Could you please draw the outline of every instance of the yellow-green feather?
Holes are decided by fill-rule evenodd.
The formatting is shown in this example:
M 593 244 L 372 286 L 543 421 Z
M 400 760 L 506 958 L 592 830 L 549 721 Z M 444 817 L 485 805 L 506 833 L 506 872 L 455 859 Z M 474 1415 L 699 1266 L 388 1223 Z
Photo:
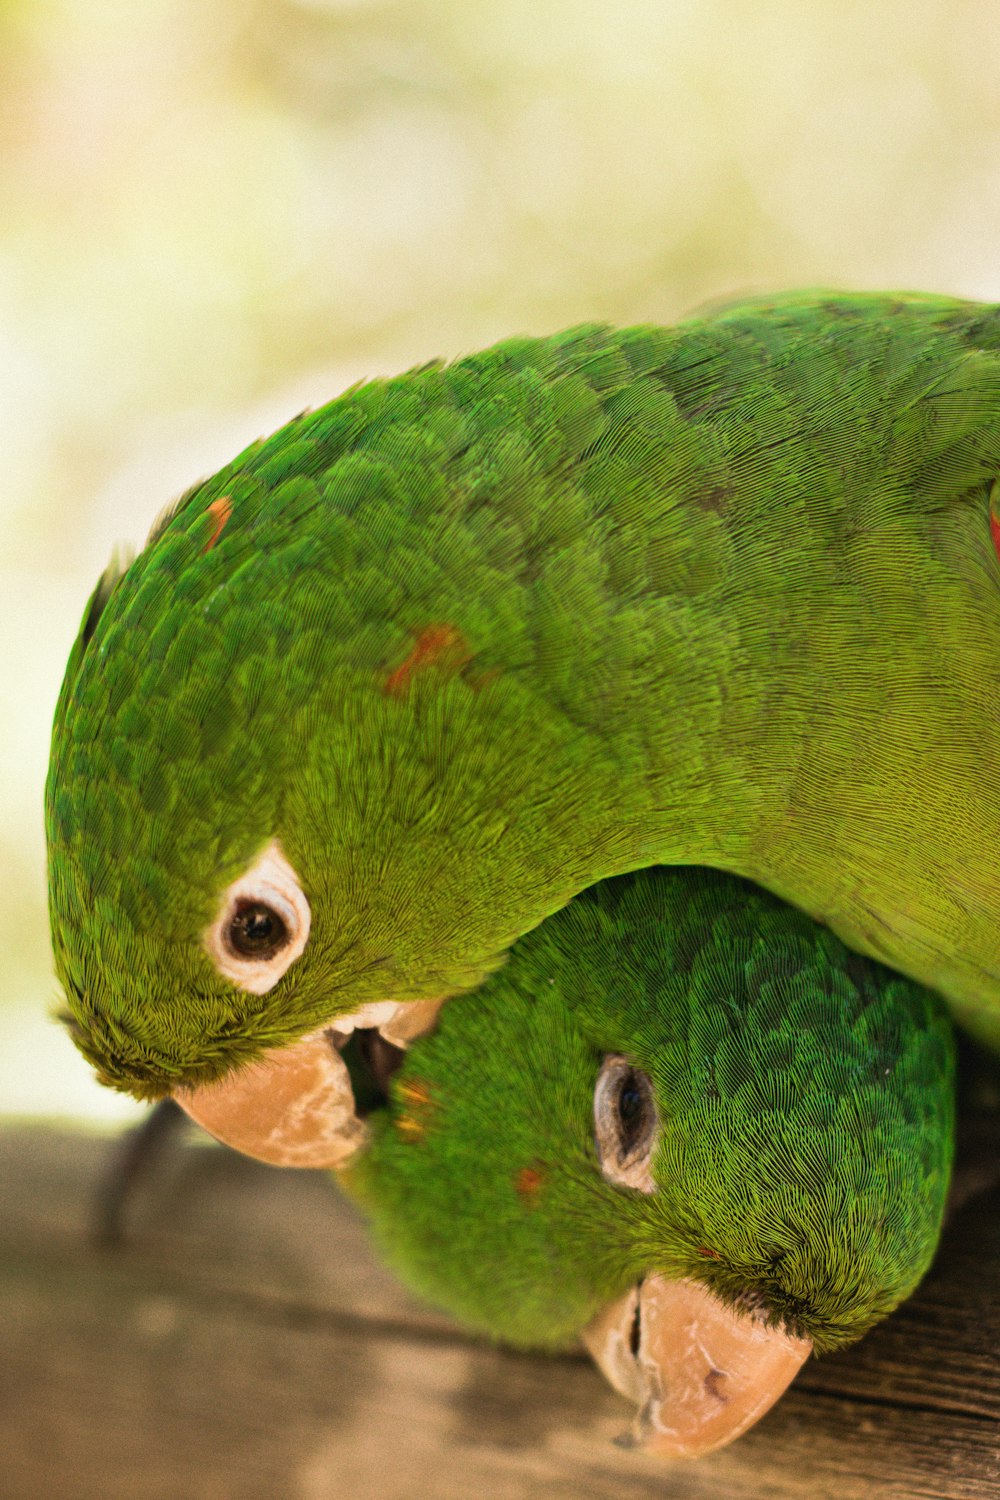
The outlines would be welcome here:
M 849 944 L 943 990 L 964 1020 L 995 1041 L 1000 1032 L 1000 934 L 994 897 L 1000 814 L 991 776 L 1000 748 L 997 561 L 990 535 L 989 494 L 1000 463 L 1000 311 L 942 299 L 808 294 L 723 310 L 670 329 L 576 329 L 549 339 L 517 339 L 457 362 L 366 385 L 295 421 L 186 495 L 123 574 L 98 592 L 71 660 L 56 716 L 46 802 L 55 957 L 79 1043 L 108 1082 L 148 1096 L 211 1077 L 366 1000 L 449 994 L 476 986 L 515 940 L 596 880 L 655 862 L 713 864 L 756 880 L 833 927 Z M 200 939 L 227 883 L 275 836 L 303 881 L 314 912 L 309 949 L 266 998 L 248 997 L 215 974 Z

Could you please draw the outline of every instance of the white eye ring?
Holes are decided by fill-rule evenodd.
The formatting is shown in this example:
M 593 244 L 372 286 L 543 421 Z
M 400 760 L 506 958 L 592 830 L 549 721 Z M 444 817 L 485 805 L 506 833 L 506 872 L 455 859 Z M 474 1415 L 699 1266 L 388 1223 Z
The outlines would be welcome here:
M 622 1055 L 609 1055 L 604 1060 L 595 1086 L 594 1099 L 595 1142 L 602 1175 L 611 1183 L 651 1194 L 658 1190 L 651 1169 L 651 1161 L 660 1140 L 661 1128 L 652 1085 L 648 1075 Z M 622 1112 L 622 1092 L 627 1088 L 633 1105 L 638 1102 L 639 1113 L 627 1121 Z
M 308 940 L 311 922 L 310 907 L 296 874 L 275 840 L 271 842 L 248 869 L 229 886 L 223 896 L 218 917 L 204 934 L 205 947 L 219 972 L 246 992 L 258 995 L 268 992 L 302 953 Z M 233 942 L 234 923 L 242 909 L 266 907 L 279 933 L 263 954 L 238 951 Z

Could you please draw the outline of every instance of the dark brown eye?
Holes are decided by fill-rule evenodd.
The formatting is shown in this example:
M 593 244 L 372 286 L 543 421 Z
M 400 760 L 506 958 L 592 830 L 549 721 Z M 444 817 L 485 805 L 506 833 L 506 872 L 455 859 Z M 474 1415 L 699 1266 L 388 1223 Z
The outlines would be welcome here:
M 218 972 L 242 990 L 255 995 L 267 994 L 302 954 L 309 939 L 311 920 L 310 904 L 295 872 L 275 839 L 221 895 L 216 918 L 203 935 L 205 947 Z
M 248 959 L 267 959 L 273 957 L 289 940 L 288 930 L 282 918 L 273 908 L 262 902 L 244 901 L 239 903 L 229 923 L 226 933 L 227 944 L 234 955 Z
M 643 1070 L 635 1067 L 624 1056 L 614 1055 L 605 1059 L 598 1077 L 594 1097 L 595 1138 L 602 1174 L 611 1182 L 647 1192 L 656 1191 L 650 1163 L 659 1137 L 659 1122 L 651 1080 Z

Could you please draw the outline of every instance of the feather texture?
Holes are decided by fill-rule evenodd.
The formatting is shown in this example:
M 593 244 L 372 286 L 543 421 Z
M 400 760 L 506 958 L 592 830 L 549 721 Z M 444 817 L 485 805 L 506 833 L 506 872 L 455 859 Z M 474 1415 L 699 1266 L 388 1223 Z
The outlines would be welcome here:
M 991 535 L 990 495 L 1000 464 L 1000 312 L 932 297 L 802 294 L 726 308 L 668 329 L 583 327 L 547 339 L 518 338 L 468 358 L 360 386 L 253 446 L 182 499 L 120 576 L 106 575 L 89 606 L 57 706 L 46 800 L 53 948 L 77 1039 L 106 1081 L 146 1096 L 211 1078 L 368 1000 L 430 997 L 471 989 L 500 963 L 511 943 L 594 881 L 656 862 L 713 864 L 757 881 L 831 926 L 850 945 L 944 991 L 960 1017 L 992 1042 L 1000 1036 L 1000 933 L 994 896 L 1000 821 L 989 769 L 998 762 L 998 562 Z M 300 875 L 314 911 L 309 949 L 267 997 L 249 997 L 216 974 L 200 939 L 225 887 L 275 837 Z
M 831 933 L 757 888 L 721 873 L 681 868 L 620 877 L 587 891 L 513 947 L 509 963 L 466 1004 L 445 1006 L 436 1033 L 413 1044 L 370 1123 L 374 1142 L 339 1179 L 368 1212 L 383 1254 L 408 1283 L 481 1332 L 524 1346 L 557 1347 L 570 1342 L 602 1306 L 650 1273 L 700 1281 L 733 1306 L 745 1306 L 828 1349 L 851 1342 L 912 1292 L 935 1252 L 949 1180 L 953 1135 L 954 1055 L 950 1023 L 940 998 L 845 948 Z M 652 1079 L 661 1136 L 651 1162 L 654 1192 L 637 1192 L 602 1177 L 594 1140 L 594 1086 L 606 1055 L 620 1055 Z

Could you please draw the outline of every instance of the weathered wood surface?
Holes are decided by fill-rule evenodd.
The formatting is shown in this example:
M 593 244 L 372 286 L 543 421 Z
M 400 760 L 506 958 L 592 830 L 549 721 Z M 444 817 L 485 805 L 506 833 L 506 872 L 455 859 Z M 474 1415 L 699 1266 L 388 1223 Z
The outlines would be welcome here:
M 584 1360 L 521 1357 L 468 1341 L 444 1319 L 416 1305 L 375 1265 L 356 1217 L 321 1174 L 278 1172 L 188 1137 L 132 1205 L 130 1238 L 120 1250 L 99 1250 L 88 1236 L 94 1189 L 107 1161 L 107 1141 L 36 1127 L 7 1126 L 0 1134 L 3 1206 L 0 1218 L 0 1494 L 7 1500 L 516 1500 L 609 1500 L 670 1496 L 672 1500 L 833 1500 L 1000 1497 L 1000 1190 L 986 1185 L 1000 1160 L 1000 1132 L 991 1126 L 970 1156 L 969 1180 L 982 1190 L 955 1214 L 933 1273 L 911 1303 L 851 1352 L 810 1364 L 784 1400 L 753 1432 L 726 1451 L 699 1462 L 664 1465 L 612 1446 L 630 1413 Z

